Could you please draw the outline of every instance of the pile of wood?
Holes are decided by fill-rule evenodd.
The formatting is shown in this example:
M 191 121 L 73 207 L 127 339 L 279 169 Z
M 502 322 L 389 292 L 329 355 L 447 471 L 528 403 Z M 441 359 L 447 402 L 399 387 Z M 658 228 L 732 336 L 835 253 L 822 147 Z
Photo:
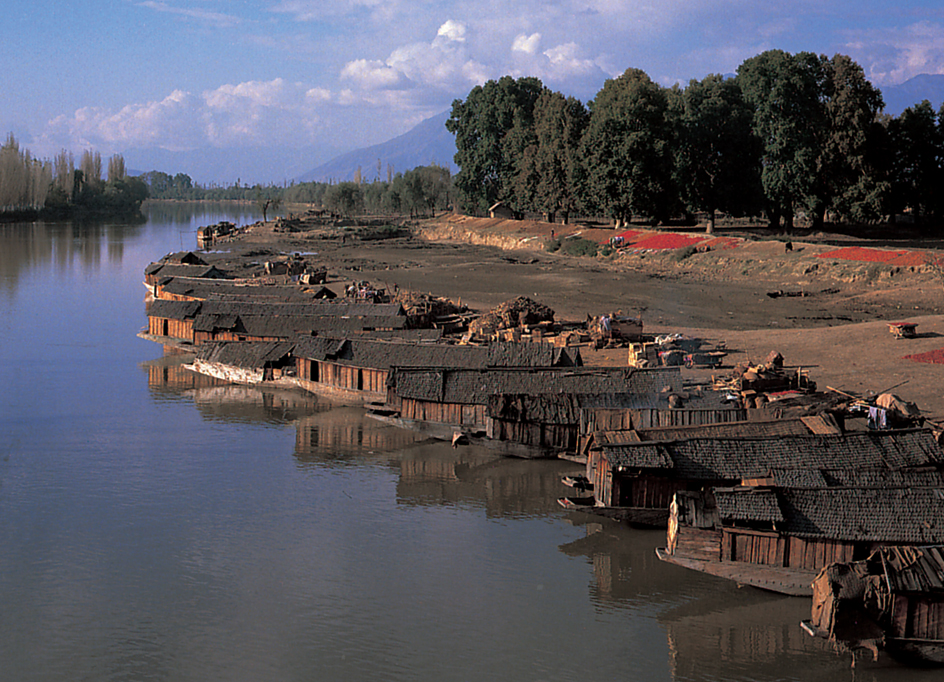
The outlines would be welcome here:
M 499 330 L 536 325 L 542 322 L 553 322 L 555 313 L 552 309 L 527 297 L 521 296 L 501 304 L 487 313 L 472 321 L 469 328 L 473 333 L 485 336 L 490 336 Z
M 469 314 L 468 307 L 447 298 L 439 297 L 426 293 L 398 291 L 393 298 L 392 302 L 400 304 L 410 321 L 410 326 L 414 328 L 429 328 L 450 323 L 463 321 Z

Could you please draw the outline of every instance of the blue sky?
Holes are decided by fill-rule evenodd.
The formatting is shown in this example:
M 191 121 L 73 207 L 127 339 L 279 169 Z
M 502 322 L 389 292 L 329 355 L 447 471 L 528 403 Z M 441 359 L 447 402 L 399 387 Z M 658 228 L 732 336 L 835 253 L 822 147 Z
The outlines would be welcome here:
M 6 0 L 0 32 L 0 134 L 11 132 L 36 155 L 49 158 L 61 149 L 97 149 L 104 156 L 122 152 L 131 168 L 189 172 L 201 182 L 276 181 L 291 178 L 344 151 L 386 141 L 466 96 L 473 86 L 502 75 L 537 76 L 550 87 L 589 101 L 608 79 L 633 66 L 665 86 L 714 73 L 732 73 L 746 59 L 770 48 L 852 56 L 877 86 L 897 84 L 921 73 L 944 74 L 944 4 L 937 0 L 874 1 L 610 0 L 86 0 L 67 3 L 49 0 Z

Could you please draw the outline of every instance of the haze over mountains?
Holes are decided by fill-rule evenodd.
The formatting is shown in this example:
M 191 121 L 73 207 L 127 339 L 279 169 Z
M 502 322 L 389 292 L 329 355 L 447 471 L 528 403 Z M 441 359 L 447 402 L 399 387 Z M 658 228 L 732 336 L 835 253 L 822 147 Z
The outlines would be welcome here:
M 352 151 L 341 155 L 295 178 L 297 182 L 326 181 L 351 181 L 359 168 L 363 181 L 387 180 L 389 167 L 393 174 L 410 170 L 418 166 L 437 165 L 449 168 L 454 174 L 458 169 L 453 160 L 455 153 L 455 138 L 444 126 L 451 112 L 447 111 L 425 120 L 409 131 L 384 143 Z

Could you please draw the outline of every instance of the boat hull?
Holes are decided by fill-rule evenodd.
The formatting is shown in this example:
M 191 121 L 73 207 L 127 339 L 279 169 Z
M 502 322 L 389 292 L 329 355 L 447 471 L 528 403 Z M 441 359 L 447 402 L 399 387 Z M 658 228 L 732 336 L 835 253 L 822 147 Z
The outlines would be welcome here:
M 721 562 L 687 558 L 668 553 L 664 548 L 656 548 L 656 554 L 660 560 L 676 565 L 734 581 L 742 585 L 746 585 L 791 596 L 811 597 L 813 593 L 811 584 L 817 573 L 810 571 L 805 571 L 737 562 Z

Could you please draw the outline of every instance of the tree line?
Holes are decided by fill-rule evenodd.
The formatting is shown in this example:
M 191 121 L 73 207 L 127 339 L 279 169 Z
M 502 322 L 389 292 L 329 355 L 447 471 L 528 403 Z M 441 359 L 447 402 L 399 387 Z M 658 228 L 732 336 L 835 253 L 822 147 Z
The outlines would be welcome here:
M 618 226 L 639 218 L 655 223 L 707 213 L 711 229 L 717 212 L 737 216 L 766 216 L 771 225 L 791 229 L 799 216 L 816 228 L 827 220 L 858 224 L 879 222 L 892 215 L 908 213 L 917 221 L 940 220 L 944 213 L 944 199 L 934 190 L 944 177 L 944 106 L 936 113 L 927 100 L 894 117 L 884 114 L 882 93 L 868 82 L 861 67 L 850 58 L 771 50 L 744 61 L 733 78 L 716 75 L 667 88 L 656 84 L 642 70 L 632 68 L 607 82 L 588 104 L 546 88 L 539 79 L 505 77 L 474 87 L 465 99 L 455 101 L 445 127 L 456 136 L 456 162 L 460 169 L 454 179 L 459 208 L 480 215 L 500 201 L 516 212 L 539 212 L 565 223 L 573 212 L 612 219 Z
M 73 152 L 61 151 L 52 161 L 35 158 L 28 149 L 22 148 L 11 132 L 0 150 L 0 215 L 13 219 L 30 219 L 39 216 L 71 215 L 76 212 L 107 213 L 133 213 L 139 211 L 141 204 L 148 196 L 147 187 L 141 180 L 127 176 L 124 160 L 121 155 L 111 156 L 107 163 L 107 176 L 103 176 L 103 163 L 100 153 L 88 150 L 83 153 L 77 168 Z
M 287 204 L 310 204 L 344 216 L 367 214 L 396 214 L 429 215 L 435 211 L 445 209 L 450 201 L 451 175 L 449 169 L 435 165 L 418 167 L 395 175 L 392 168 L 388 168 L 387 179 L 365 182 L 358 171 L 353 181 L 292 183 L 284 186 L 274 185 L 243 185 L 238 181 L 230 187 L 204 187 L 194 182 L 187 174 L 179 173 L 173 176 L 159 171 L 151 171 L 141 176 L 149 188 L 151 197 L 157 199 L 202 200 L 240 200 L 254 202 L 262 209 Z

